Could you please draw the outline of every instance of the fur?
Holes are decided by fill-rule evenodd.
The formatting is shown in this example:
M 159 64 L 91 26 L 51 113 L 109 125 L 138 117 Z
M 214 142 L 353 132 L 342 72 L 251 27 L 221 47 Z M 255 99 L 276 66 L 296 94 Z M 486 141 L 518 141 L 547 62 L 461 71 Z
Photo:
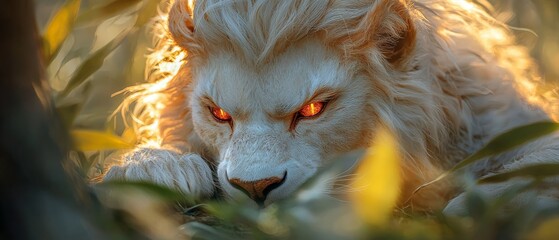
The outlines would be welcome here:
M 123 163 L 110 169 L 105 179 L 144 179 L 167 185 L 198 196 L 210 196 L 219 188 L 227 198 L 244 195 L 228 182 L 228 178 L 237 178 L 247 182 L 279 176 L 287 172 L 285 183 L 270 192 L 265 204 L 288 196 L 333 156 L 369 146 L 377 128 L 383 127 L 392 131 L 398 138 L 404 158 L 402 202 L 427 211 L 442 204 L 454 195 L 454 187 L 444 182 L 411 196 L 413 190 L 478 149 L 494 136 L 513 127 L 537 121 L 558 119 L 559 105 L 555 96 L 542 94 L 540 77 L 525 48 L 516 44 L 509 29 L 489 15 L 490 7 L 463 0 L 282 0 L 199 0 L 195 2 L 176 0 L 155 22 L 156 48 L 148 58 L 147 83 L 129 88 L 130 94 L 123 104 L 123 110 L 133 104 L 134 128 L 141 138 L 138 149 L 124 157 Z M 490 159 L 471 167 L 470 171 L 479 176 L 541 162 L 559 162 L 559 136 L 552 136 L 516 150 Z M 292 115 L 308 102 L 329 100 L 324 112 L 316 118 L 300 120 L 291 128 Z M 218 105 L 233 116 L 232 124 L 224 124 L 214 120 L 207 108 Z M 490 195 L 515 183 L 509 182 L 496 186 L 488 185 L 481 187 Z M 459 195 L 447 208 L 449 213 L 460 211 L 463 196 Z M 216 175 L 217 183 L 210 179 L 211 174 Z M 541 196 L 554 196 L 551 190 Z

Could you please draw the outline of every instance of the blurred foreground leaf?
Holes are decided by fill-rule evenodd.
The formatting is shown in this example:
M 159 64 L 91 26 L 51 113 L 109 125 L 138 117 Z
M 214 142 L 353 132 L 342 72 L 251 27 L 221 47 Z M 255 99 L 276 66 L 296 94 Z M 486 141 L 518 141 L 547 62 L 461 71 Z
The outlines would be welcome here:
M 553 239 L 557 239 L 559 235 L 559 217 L 556 217 L 549 219 L 540 224 L 539 225 L 535 230 L 528 235 L 526 239 L 532 240 Z
M 50 63 L 54 56 L 57 52 L 64 41 L 72 30 L 79 10 L 81 1 L 79 0 L 69 0 L 60 8 L 49 22 L 43 35 L 43 50 L 44 58 L 46 63 Z
M 362 160 L 356 172 L 356 176 L 352 184 L 352 188 L 351 197 L 356 213 L 366 222 L 373 225 L 383 225 L 388 221 L 396 205 L 400 190 L 400 164 L 399 147 L 393 135 L 385 130 L 381 130 L 377 135 L 373 146 L 369 148 Z
M 136 189 L 147 193 L 151 195 L 167 201 L 177 201 L 194 202 L 192 198 L 176 190 L 149 182 L 141 181 L 111 181 L 107 182 L 103 182 L 95 185 L 96 187 L 110 190 L 127 189 Z
M 75 94 L 71 97 L 64 98 L 64 102 L 60 101 L 56 102 L 56 109 L 64 125 L 67 129 L 71 129 L 73 125 L 75 120 L 78 116 L 85 102 L 85 99 L 89 94 L 91 87 L 91 83 L 86 83 L 82 90 L 80 94 Z
M 330 180 L 338 177 L 335 176 L 345 175 L 349 172 L 353 172 L 360 161 L 365 155 L 366 149 L 360 149 L 344 154 L 340 155 L 328 160 L 329 164 L 318 170 L 316 174 L 315 174 L 299 187 L 299 189 L 293 194 L 294 198 L 293 200 L 300 204 L 324 199 L 332 186 L 331 185 Z M 335 196 L 335 193 L 331 194 Z
M 506 181 L 512 178 L 519 177 L 530 177 L 536 179 L 542 179 L 548 177 L 559 175 L 559 164 L 549 163 L 551 164 L 541 164 L 524 167 L 520 169 L 510 171 L 496 174 L 485 177 L 478 180 L 478 183 L 490 183 L 501 182 Z
M 143 26 L 150 21 L 153 17 L 157 15 L 159 9 L 158 8 L 160 1 L 156 0 L 148 0 L 143 2 L 143 4 L 140 11 L 139 11 L 137 19 L 135 25 L 135 27 L 141 27 Z
M 181 227 L 189 234 L 192 239 L 218 239 L 227 240 L 246 239 L 247 237 L 242 235 L 235 231 L 219 226 L 210 226 L 203 223 L 197 222 L 189 222 Z
M 132 148 L 134 144 L 127 143 L 121 138 L 112 134 L 108 133 L 95 131 L 85 130 L 73 130 L 71 133 L 77 148 L 82 151 L 97 151 L 102 150 L 123 149 Z
M 66 127 L 70 127 L 74 121 L 82 107 L 83 103 L 76 103 L 72 104 L 68 104 L 63 106 L 57 106 L 57 109 L 60 117 L 63 123 Z
M 505 152 L 521 145 L 559 130 L 559 123 L 551 122 L 538 122 L 514 128 L 492 139 L 486 146 L 454 166 L 449 172 L 453 172 L 479 160 L 485 157 L 491 156 Z
M 124 11 L 137 4 L 142 0 L 115 0 L 111 2 L 100 7 L 94 8 L 87 11 L 82 14 L 77 18 L 76 23 L 78 25 L 85 25 L 97 23 L 104 21 L 110 18 L 118 15 Z
M 60 94 L 61 96 L 65 96 L 69 93 L 75 88 L 81 84 L 86 80 L 94 73 L 101 68 L 103 64 L 105 59 L 115 48 L 119 46 L 126 37 L 130 33 L 131 29 L 127 29 L 121 33 L 116 37 L 104 46 L 95 52 L 84 61 L 78 68 L 70 80 L 65 88 Z
M 551 122 L 539 122 L 517 127 L 499 135 L 493 139 L 481 149 L 460 162 L 452 168 L 433 180 L 418 187 L 413 193 L 417 192 L 425 187 L 434 183 L 440 180 L 462 168 L 473 163 L 483 159 L 483 158 L 503 153 L 514 148 L 559 130 L 559 123 Z

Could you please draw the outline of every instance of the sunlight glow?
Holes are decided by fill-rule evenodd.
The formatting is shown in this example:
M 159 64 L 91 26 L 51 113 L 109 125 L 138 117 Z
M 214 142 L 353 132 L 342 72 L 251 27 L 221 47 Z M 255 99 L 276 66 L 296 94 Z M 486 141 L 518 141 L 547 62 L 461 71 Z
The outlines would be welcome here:
M 461 6 L 461 8 L 462 8 L 469 12 L 473 12 L 476 8 L 476 7 L 473 3 L 463 0 L 455 0 L 455 4 Z
M 490 29 L 486 29 L 480 33 L 481 38 L 499 42 L 505 42 L 509 38 L 505 32 L 501 29 L 495 28 L 488 28 Z
M 126 128 L 132 128 L 138 137 L 137 144 L 143 147 L 149 147 L 156 148 L 161 147 L 163 138 L 159 128 L 159 121 L 163 109 L 172 99 L 172 95 L 168 93 L 175 88 L 173 81 L 174 77 L 178 74 L 181 68 L 186 62 L 187 52 L 175 44 L 169 35 L 167 13 L 169 9 L 163 9 L 154 24 L 153 32 L 156 45 L 151 53 L 147 57 L 146 69 L 145 76 L 147 83 L 129 87 L 117 94 L 124 93 L 128 94 L 117 110 L 125 120 L 131 118 L 131 127 L 128 123 Z M 171 7 L 174 1 L 170 1 L 167 8 Z M 192 6 L 193 1 L 188 1 L 189 6 Z
M 187 3 L 187 5 L 190 10 L 190 14 L 192 15 L 192 10 L 193 12 L 195 0 L 188 0 Z

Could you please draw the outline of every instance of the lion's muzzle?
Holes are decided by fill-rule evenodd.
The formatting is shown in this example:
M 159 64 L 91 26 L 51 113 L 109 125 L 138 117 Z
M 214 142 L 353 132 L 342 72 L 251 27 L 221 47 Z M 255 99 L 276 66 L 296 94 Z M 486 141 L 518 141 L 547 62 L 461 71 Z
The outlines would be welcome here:
M 240 190 L 247 195 L 252 199 L 261 207 L 263 207 L 267 196 L 270 192 L 280 186 L 284 183 L 287 176 L 287 171 L 285 171 L 283 177 L 279 178 L 280 177 L 271 177 L 254 181 L 243 181 L 238 178 L 234 178 L 228 179 L 229 183 L 235 188 Z

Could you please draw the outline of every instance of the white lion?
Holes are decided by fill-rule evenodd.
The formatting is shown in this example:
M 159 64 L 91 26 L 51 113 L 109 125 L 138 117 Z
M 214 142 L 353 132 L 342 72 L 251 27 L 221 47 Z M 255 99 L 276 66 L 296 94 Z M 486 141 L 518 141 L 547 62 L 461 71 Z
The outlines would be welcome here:
M 553 118 L 558 109 L 555 99 L 540 97 L 538 92 L 539 78 L 525 48 L 516 45 L 508 28 L 491 17 L 482 6 L 462 0 L 200 0 L 195 3 L 176 0 L 156 23 L 157 47 L 148 60 L 148 83 L 131 88 L 132 93 L 123 105 L 135 104 L 136 130 L 142 138 L 142 146 L 125 156 L 121 165 L 111 167 L 104 179 L 146 180 L 169 186 L 200 197 L 209 196 L 220 190 L 227 198 L 245 194 L 261 206 L 288 196 L 315 173 L 332 156 L 369 146 L 379 126 L 389 129 L 398 137 L 404 157 L 404 183 L 402 199 L 407 199 L 417 186 L 434 178 L 441 172 L 478 149 L 494 136 L 515 126 Z M 470 170 L 478 176 L 544 162 L 559 162 L 559 136 L 555 135 L 475 165 Z M 455 194 L 448 184 L 438 184 L 414 195 L 411 202 L 418 209 L 431 209 L 434 202 L 447 201 Z M 487 194 L 498 195 L 514 182 L 481 186 Z M 458 195 L 447 208 L 448 212 L 459 212 L 463 196 Z M 552 189 L 538 196 L 542 199 L 559 196 Z

